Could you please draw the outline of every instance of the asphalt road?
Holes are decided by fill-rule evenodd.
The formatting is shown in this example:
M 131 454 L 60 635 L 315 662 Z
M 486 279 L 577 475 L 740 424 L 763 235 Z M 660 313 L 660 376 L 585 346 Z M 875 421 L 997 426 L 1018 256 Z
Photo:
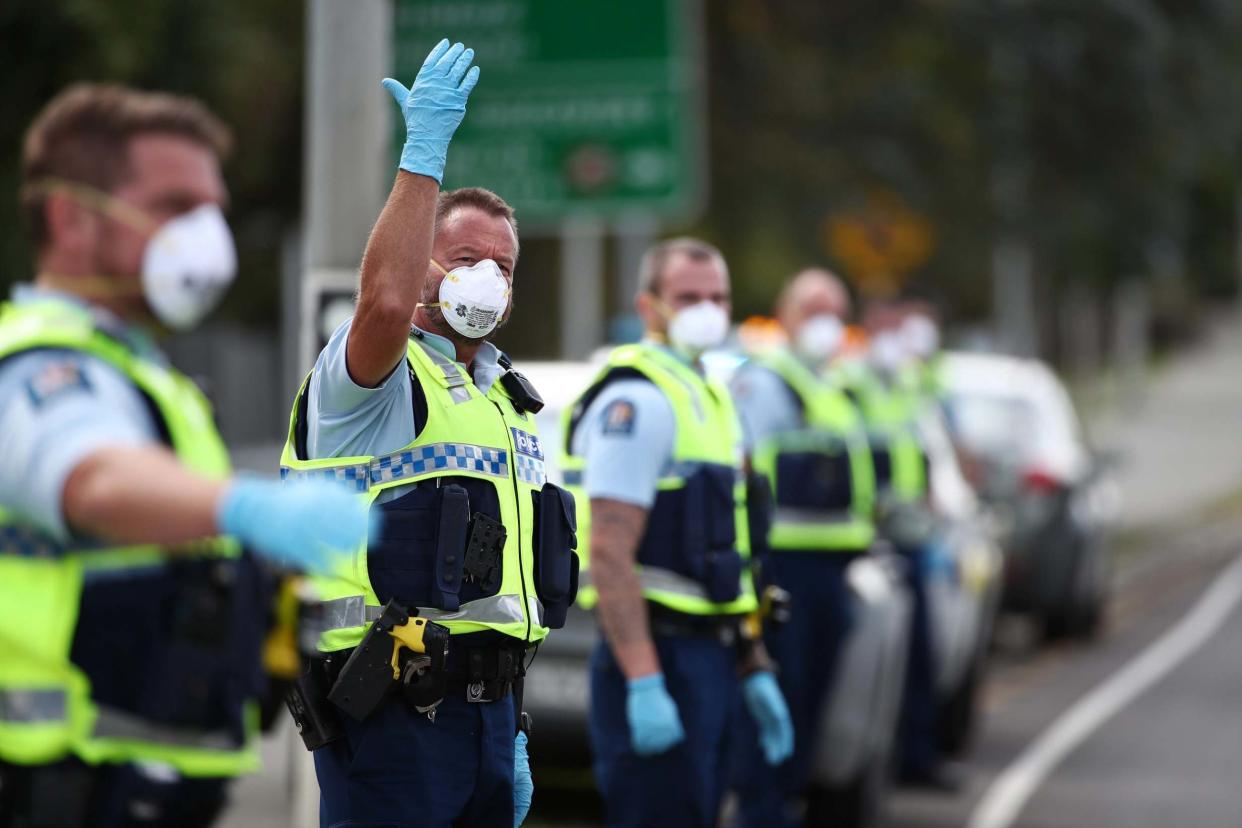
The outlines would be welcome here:
M 1108 630 L 1100 640 L 1086 645 L 1063 645 L 1034 654 L 1000 653 L 988 685 L 982 731 L 967 767 L 967 785 L 955 796 L 898 791 L 890 803 L 887 824 L 897 828 L 955 828 L 984 825 L 1023 828 L 1130 828 L 1184 826 L 1235 828 L 1242 823 L 1242 786 L 1238 769 L 1242 754 L 1242 718 L 1236 714 L 1242 695 L 1242 610 L 1235 605 L 1223 613 L 1223 624 L 1151 686 L 1104 717 L 1033 786 L 1030 797 L 1006 821 L 980 822 L 979 804 L 986 794 L 996 795 L 1001 778 L 1059 720 L 1087 696 L 1129 668 L 1161 637 L 1185 618 L 1242 550 L 1242 521 L 1230 519 L 1156 537 L 1144 551 L 1147 556 L 1124 573 Z

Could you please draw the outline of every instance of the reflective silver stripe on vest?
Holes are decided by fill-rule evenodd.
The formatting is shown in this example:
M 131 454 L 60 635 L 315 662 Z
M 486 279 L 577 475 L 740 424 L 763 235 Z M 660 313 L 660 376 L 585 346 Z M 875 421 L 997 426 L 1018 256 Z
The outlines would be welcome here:
M 680 596 L 710 601 L 705 587 L 697 581 L 667 569 L 643 565 L 639 572 L 640 585 L 642 589 L 678 595 Z
M 67 699 L 64 689 L 8 689 L 0 691 L 0 722 L 31 724 L 62 721 L 67 718 Z
M 457 364 L 420 338 L 416 338 L 417 342 L 428 357 L 439 369 L 447 382 L 449 394 L 454 403 L 458 404 L 469 401 L 471 397 L 466 380 Z
M 508 450 L 461 443 L 435 443 L 375 458 L 370 463 L 302 470 L 282 466 L 281 473 L 283 479 L 327 479 L 341 482 L 361 493 L 374 486 L 399 480 L 412 479 L 446 471 L 467 471 L 505 479 L 509 476 Z
M 640 589 L 654 591 L 710 601 L 705 587 L 697 581 L 667 569 L 642 565 L 639 570 Z M 579 574 L 579 591 L 593 586 L 590 569 Z
M 435 621 L 465 621 L 490 624 L 504 624 L 525 621 L 520 596 L 514 595 L 499 595 L 463 603 L 459 610 L 451 611 L 420 607 L 416 608 L 418 616 Z M 322 602 L 323 623 L 317 627 L 320 634 L 332 631 L 365 625 L 375 620 L 383 612 L 381 607 L 365 604 L 364 596 L 348 596 Z
M 100 739 L 114 739 L 180 747 L 220 751 L 236 751 L 244 748 L 244 741 L 239 741 L 230 731 L 202 731 L 156 724 L 129 713 L 100 706 L 93 730 L 93 737 Z

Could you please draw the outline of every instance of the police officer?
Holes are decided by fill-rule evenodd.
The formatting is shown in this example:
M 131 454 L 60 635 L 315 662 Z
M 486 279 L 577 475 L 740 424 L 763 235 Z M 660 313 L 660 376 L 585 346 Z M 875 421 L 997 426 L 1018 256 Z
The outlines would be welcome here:
M 478 75 L 472 50 L 443 41 L 430 53 L 410 90 L 390 78 L 383 82 L 400 106 L 409 129 L 395 184 L 366 246 L 356 313 L 333 333 L 298 396 L 282 463 L 288 476 L 330 476 L 353 481 L 361 499 L 386 517 L 383 536 L 315 587 L 326 622 L 318 643 L 331 687 L 352 687 L 350 659 L 383 607 L 394 605 L 447 628 L 452 636 L 446 662 L 365 711 L 337 704 L 342 737 L 315 750 L 323 825 L 506 826 L 522 822 L 532 794 L 524 732 L 518 733 L 521 679 L 527 650 L 563 621 L 576 585 L 572 499 L 545 479 L 544 457 L 532 417 L 542 403 L 489 339 L 507 316 L 519 243 L 512 209 L 494 193 L 476 187 L 440 193 L 447 148 Z
M 656 245 L 643 258 L 637 307 L 647 330 L 643 342 L 615 349 L 603 371 L 568 414 L 566 476 L 590 503 L 590 584 L 586 604 L 598 593 L 598 618 L 604 635 L 592 658 L 590 729 L 597 780 L 610 826 L 714 826 L 724 786 L 730 740 L 737 725 L 735 687 L 759 725 L 759 738 L 768 762 L 782 762 L 793 749 L 793 736 L 786 707 L 760 640 L 740 648 L 738 620 L 758 606 L 749 567 L 748 527 L 740 429 L 727 388 L 703 376 L 702 352 L 723 342 L 729 328 L 730 288 L 725 261 L 714 247 L 692 239 L 677 239 Z
M 900 724 L 900 779 L 911 785 L 952 790 L 960 784 L 956 768 L 946 761 L 939 746 L 936 677 L 938 671 L 928 596 L 928 578 L 941 551 L 926 519 L 930 509 L 927 459 L 918 427 L 925 400 L 910 373 L 910 353 L 902 326 L 904 314 L 899 304 L 881 304 L 870 309 L 867 316 L 868 348 L 867 360 L 847 374 L 847 391 L 858 404 L 868 428 L 874 458 L 882 522 L 898 552 L 907 559 L 906 577 L 913 599 L 910 646 Z
M 852 559 L 867 552 L 874 539 L 875 480 L 866 432 L 861 416 L 848 398 L 823 376 L 843 344 L 850 297 L 843 283 L 825 270 L 806 270 L 796 275 L 780 294 L 774 311 L 791 345 L 766 350 L 739 368 L 731 384 L 754 467 L 768 477 L 774 494 L 775 507 L 763 577 L 791 594 L 790 620 L 766 633 L 767 646 L 780 668 L 780 681 L 797 734 L 814 734 L 850 626 L 851 598 L 845 574 Z M 741 798 L 740 825 L 775 826 L 793 823 L 796 804 L 806 793 L 815 744 L 809 739 L 797 741 L 793 758 L 776 772 L 745 742 L 735 783 Z
M 0 826 L 203 826 L 223 808 L 228 779 L 257 767 L 255 698 L 263 688 L 258 649 L 267 609 L 259 570 L 237 541 L 288 565 L 326 566 L 328 549 L 349 549 L 365 536 L 367 516 L 347 493 L 325 484 L 294 489 L 272 482 L 233 478 L 207 402 L 191 382 L 168 364 L 151 337 L 156 329 L 191 327 L 209 310 L 234 276 L 234 248 L 221 211 L 227 198 L 218 163 L 227 146 L 227 131 L 201 104 L 189 99 L 100 85 L 78 85 L 51 101 L 25 134 L 21 195 L 38 270 L 33 285 L 19 285 L 0 310 Z
M 940 405 L 945 395 L 939 324 L 935 308 L 930 303 L 921 301 L 910 301 L 903 304 L 900 332 L 908 360 L 909 383 L 915 392 L 927 402 Z

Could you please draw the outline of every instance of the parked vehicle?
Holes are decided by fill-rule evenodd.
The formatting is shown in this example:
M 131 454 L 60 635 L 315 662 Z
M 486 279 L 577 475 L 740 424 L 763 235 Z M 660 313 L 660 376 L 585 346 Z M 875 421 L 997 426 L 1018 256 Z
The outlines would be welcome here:
M 952 434 L 969 479 L 995 515 L 1005 555 L 1004 608 L 1037 617 L 1048 635 L 1088 637 L 1098 632 L 1108 599 L 1110 575 L 1108 536 L 1118 505 L 1117 489 L 1107 474 L 1106 466 L 1088 448 L 1068 393 L 1052 371 L 1039 361 L 996 355 L 953 353 L 944 358 L 945 409 Z

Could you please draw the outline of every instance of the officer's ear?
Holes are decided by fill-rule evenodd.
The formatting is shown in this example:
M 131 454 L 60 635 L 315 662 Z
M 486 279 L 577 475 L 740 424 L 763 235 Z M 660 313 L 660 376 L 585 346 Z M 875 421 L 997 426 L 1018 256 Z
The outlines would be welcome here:
M 646 331 L 664 332 L 667 324 L 660 310 L 658 297 L 648 291 L 640 291 L 635 298 L 635 309 L 642 320 Z
M 67 192 L 59 191 L 51 191 L 46 194 L 43 205 L 44 218 L 46 227 L 46 248 L 63 250 L 83 247 L 95 231 L 95 215 Z

